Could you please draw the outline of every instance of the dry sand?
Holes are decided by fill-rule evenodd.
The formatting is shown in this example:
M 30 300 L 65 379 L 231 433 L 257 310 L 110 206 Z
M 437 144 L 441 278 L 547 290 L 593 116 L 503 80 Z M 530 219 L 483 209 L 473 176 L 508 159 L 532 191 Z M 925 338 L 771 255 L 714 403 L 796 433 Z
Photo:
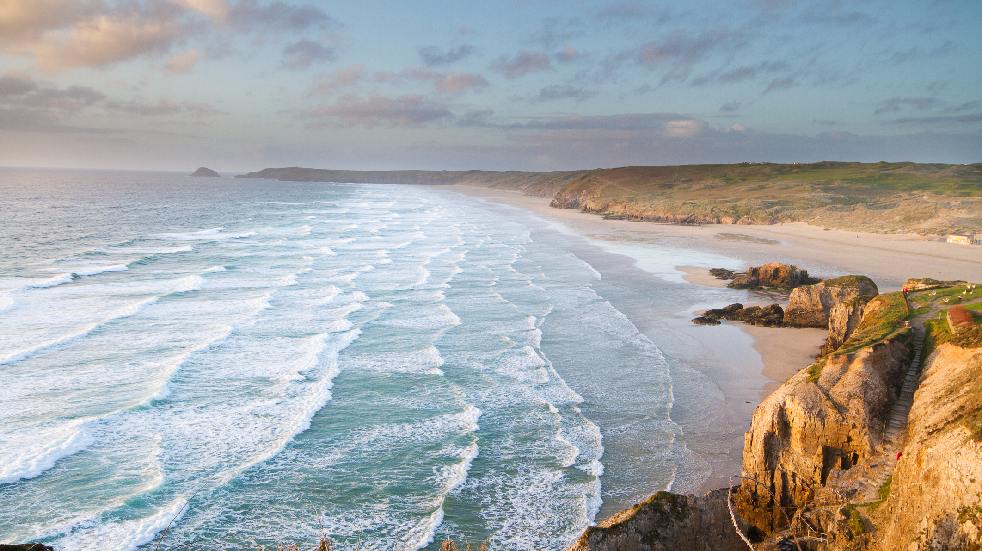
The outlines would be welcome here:
M 467 186 L 451 186 L 455 191 L 527 210 L 587 239 L 614 254 L 622 254 L 625 246 L 634 251 L 657 245 L 662 257 L 667 249 L 687 251 L 672 268 L 678 281 L 709 289 L 723 296 L 726 283 L 707 274 L 713 258 L 727 257 L 741 267 L 772 261 L 791 262 L 822 278 L 850 273 L 870 275 L 882 291 L 898 289 L 907 277 L 933 277 L 939 279 L 982 280 L 982 247 L 957 246 L 915 235 L 860 234 L 838 230 L 828 230 L 800 223 L 765 226 L 735 225 L 685 226 L 610 220 L 578 211 L 550 208 L 548 198 L 526 196 L 519 192 Z M 674 334 L 667 344 L 659 343 L 670 354 L 686 355 L 695 350 L 699 363 L 672 377 L 705 377 L 720 393 L 719 411 L 713 413 L 713 421 L 702 425 L 690 419 L 687 436 L 689 446 L 705 456 L 713 472 L 699 487 L 684 491 L 706 490 L 725 485 L 731 475 L 739 474 L 743 435 L 755 405 L 795 372 L 810 364 L 826 335 L 825 330 L 756 327 L 730 323 L 720 327 L 693 327 L 688 321 L 700 305 L 694 305 L 692 310 L 680 312 L 672 320 L 643 320 L 644 313 L 634 312 L 635 323 L 657 325 Z M 749 292 L 747 301 L 759 303 L 781 301 L 784 297 Z M 692 265 L 692 251 L 710 253 L 700 266 Z M 751 349 L 743 339 L 751 339 Z M 688 415 L 680 409 L 679 418 Z

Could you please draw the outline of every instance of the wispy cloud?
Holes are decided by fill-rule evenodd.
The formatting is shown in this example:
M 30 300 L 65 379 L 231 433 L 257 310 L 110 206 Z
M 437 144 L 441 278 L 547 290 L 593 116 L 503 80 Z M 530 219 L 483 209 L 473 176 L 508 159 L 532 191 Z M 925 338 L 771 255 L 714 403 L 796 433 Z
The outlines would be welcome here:
M 544 102 L 569 99 L 580 102 L 595 96 L 598 92 L 571 85 L 550 85 L 541 89 L 534 99 L 537 102 Z
M 282 65 L 287 68 L 298 70 L 306 69 L 316 64 L 332 61 L 337 58 L 337 52 L 335 48 L 313 40 L 304 39 L 291 43 L 284 47 L 282 54 Z
M 476 49 L 473 45 L 467 44 L 463 44 L 447 49 L 441 49 L 435 46 L 428 46 L 419 48 L 418 53 L 424 64 L 431 67 L 447 65 L 455 63 L 473 55 L 476 53 Z
M 499 57 L 492 65 L 492 69 L 502 74 L 507 78 L 514 79 L 530 74 L 539 72 L 548 71 L 553 69 L 549 56 L 544 53 L 523 50 L 511 57 Z
M 304 113 L 303 117 L 309 126 L 315 127 L 324 126 L 362 126 L 366 127 L 387 126 L 419 126 L 451 119 L 453 115 L 446 105 L 418 95 L 405 95 L 397 97 L 390 97 L 377 95 L 365 97 L 346 95 L 333 104 L 319 107 Z

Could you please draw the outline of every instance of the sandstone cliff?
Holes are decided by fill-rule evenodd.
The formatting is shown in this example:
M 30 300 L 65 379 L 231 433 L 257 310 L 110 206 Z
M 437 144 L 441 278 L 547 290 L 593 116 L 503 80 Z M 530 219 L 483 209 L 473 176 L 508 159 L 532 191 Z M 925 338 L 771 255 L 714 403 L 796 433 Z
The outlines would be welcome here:
M 598 525 L 587 529 L 568 551 L 672 551 L 683 549 L 690 551 L 745 551 L 746 547 L 736 534 L 727 510 L 726 495 L 729 489 L 719 489 L 700 497 L 659 492 L 640 503 L 611 517 Z
M 863 309 L 867 302 L 878 294 L 878 287 L 869 277 L 850 275 L 827 280 L 812 285 L 797 287 L 791 293 L 788 306 L 785 310 L 784 321 L 788 326 L 828 328 L 830 332 L 821 352 L 827 353 L 836 349 L 843 344 L 848 336 L 859 322 L 862 316 Z
M 909 416 L 907 441 L 890 483 L 890 494 L 872 516 L 878 532 L 871 538 L 876 543 L 870 547 L 880 550 L 959 550 L 982 549 L 982 348 L 964 348 L 951 344 L 942 344 L 929 358 Z

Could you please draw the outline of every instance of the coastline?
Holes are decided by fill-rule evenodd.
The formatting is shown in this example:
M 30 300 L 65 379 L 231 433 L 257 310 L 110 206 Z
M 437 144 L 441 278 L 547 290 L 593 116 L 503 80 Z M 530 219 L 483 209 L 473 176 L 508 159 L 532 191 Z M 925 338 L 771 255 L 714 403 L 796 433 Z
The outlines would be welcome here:
M 651 314 L 630 304 L 618 306 L 638 327 L 662 338 L 658 344 L 670 358 L 684 358 L 671 367 L 676 394 L 672 417 L 683 429 L 687 445 L 707 462 L 710 473 L 698 482 L 671 488 L 676 491 L 700 493 L 728 485 L 732 476 L 740 473 L 744 433 L 756 405 L 788 378 L 811 362 L 828 332 L 822 329 L 769 328 L 733 323 L 717 327 L 694 327 L 689 321 L 695 311 L 736 301 L 754 304 L 782 301 L 782 297 L 764 293 L 732 290 L 708 274 L 708 267 L 739 268 L 771 261 L 791 262 L 822 278 L 849 273 L 869 274 L 883 291 L 898 288 L 911 275 L 950 279 L 982 270 L 982 250 L 964 249 L 918 236 L 867 234 L 824 229 L 797 223 L 774 226 L 722 225 L 714 226 L 684 226 L 612 220 L 575 210 L 551 208 L 548 198 L 526 196 L 520 192 L 454 184 L 449 190 L 528 211 L 562 231 L 583 239 L 610 254 L 628 258 L 629 263 L 664 280 L 684 285 L 707 303 L 688 304 L 664 319 L 653 320 Z M 685 401 L 687 391 L 690 397 L 715 393 L 715 405 L 694 412 Z M 605 506 L 598 521 L 613 511 Z

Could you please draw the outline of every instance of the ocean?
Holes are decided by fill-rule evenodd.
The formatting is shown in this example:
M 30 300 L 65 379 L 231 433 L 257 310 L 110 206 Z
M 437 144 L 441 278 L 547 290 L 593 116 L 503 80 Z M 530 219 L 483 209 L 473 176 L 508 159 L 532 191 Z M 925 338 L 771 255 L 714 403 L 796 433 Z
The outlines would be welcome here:
M 433 187 L 190 178 L 178 174 L 5 169 L 0 172 L 0 504 L 0 542 L 42 541 L 64 550 L 235 549 L 295 542 L 310 546 L 325 534 L 341 549 L 435 549 L 444 538 L 491 543 L 492 549 L 565 549 L 605 506 L 621 506 L 705 474 L 671 415 L 674 397 L 669 357 L 612 304 L 630 299 L 576 252 L 574 237 L 525 212 Z M 651 301 L 671 303 L 675 284 L 651 287 Z

